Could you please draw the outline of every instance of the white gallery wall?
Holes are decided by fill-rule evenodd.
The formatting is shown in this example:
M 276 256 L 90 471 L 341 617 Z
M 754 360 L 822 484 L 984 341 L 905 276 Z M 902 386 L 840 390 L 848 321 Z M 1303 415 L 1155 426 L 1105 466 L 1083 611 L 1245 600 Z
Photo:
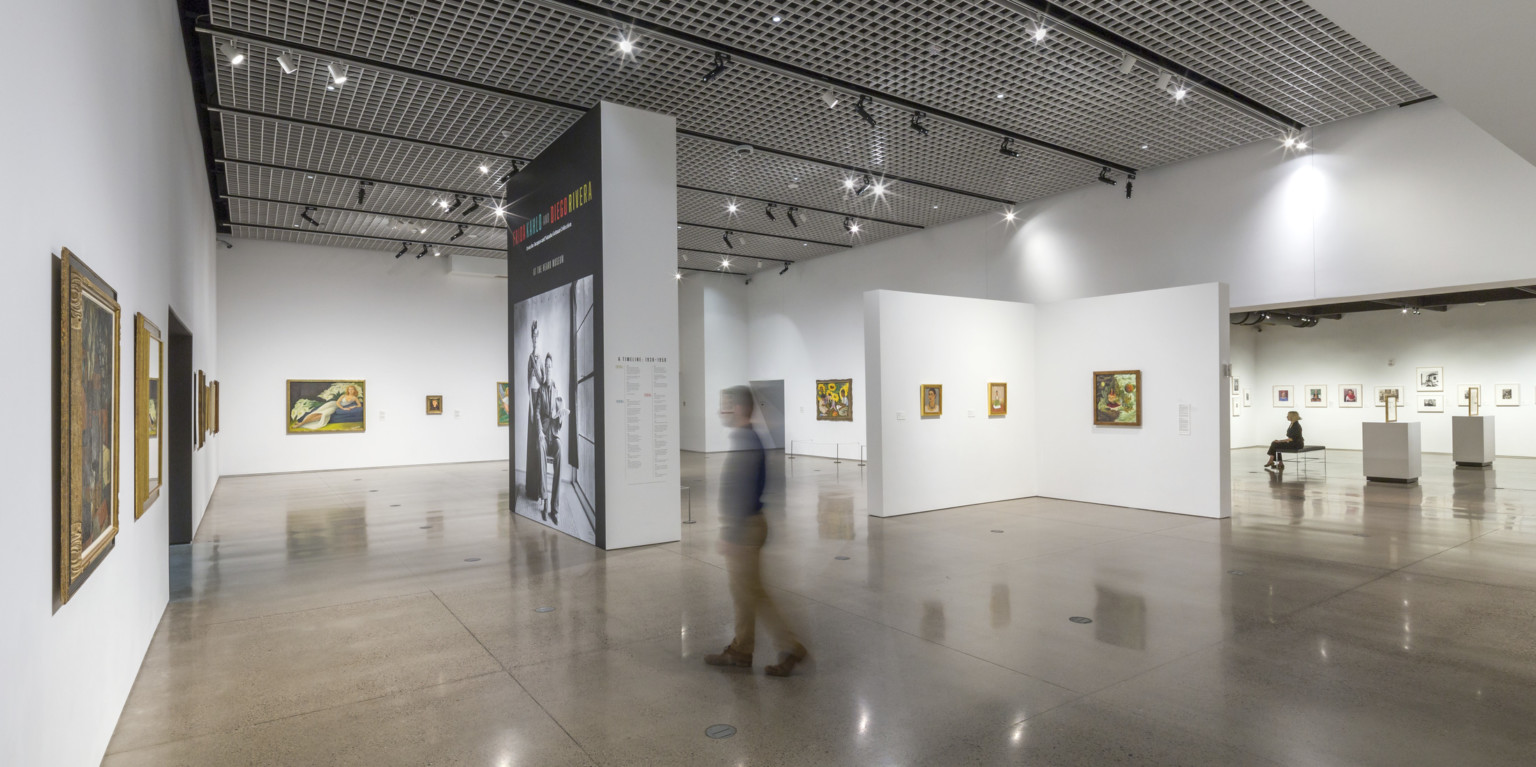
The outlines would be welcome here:
M 1257 431 L 1251 444 L 1264 444 L 1283 436 L 1285 411 L 1295 408 L 1302 415 L 1307 443 L 1343 449 L 1361 449 L 1362 421 L 1383 421 L 1383 411 L 1368 401 L 1363 408 L 1338 407 L 1338 385 L 1361 384 L 1369 396 L 1376 386 L 1402 386 L 1405 399 L 1398 420 L 1422 422 L 1422 449 L 1428 453 L 1451 453 L 1451 416 L 1466 413 L 1451 406 L 1458 384 L 1482 385 L 1484 404 L 1480 414 L 1495 417 L 1497 455 L 1536 457 L 1536 303 L 1536 299 L 1455 306 L 1445 313 L 1425 311 L 1416 316 L 1392 310 L 1345 315 L 1342 320 L 1325 320 L 1313 328 L 1265 327 L 1261 334 L 1250 328 L 1232 328 L 1234 338 L 1248 336 L 1255 343 L 1257 366 L 1253 389 L 1254 407 L 1237 420 L 1250 419 Z M 1448 399 L 1444 412 L 1418 412 L 1415 372 L 1416 367 L 1443 367 Z M 1270 394 L 1273 385 L 1304 386 L 1323 383 L 1329 390 L 1329 407 L 1272 408 Z M 1515 383 L 1520 391 L 1520 406 L 1499 408 L 1492 404 L 1494 384 Z
M 866 382 L 864 388 L 870 416 L 867 479 L 868 511 L 875 516 L 891 516 L 1031 496 L 1037 494 L 1037 417 L 1035 413 L 1035 307 L 1028 304 L 881 290 L 865 293 Z M 920 386 L 942 385 L 942 415 L 924 417 L 920 411 Z M 1008 383 L 1008 414 L 989 415 L 988 387 L 991 382 Z
M 450 274 L 448 259 L 393 258 L 390 252 L 335 248 L 238 238 L 233 249 L 219 250 L 222 473 L 232 475 L 508 459 L 508 426 L 497 426 L 497 382 L 508 381 L 506 282 L 501 279 Z M 366 432 L 289 435 L 286 430 L 286 381 L 290 379 L 357 379 L 365 381 Z M 443 415 L 425 414 L 426 395 L 443 395 Z
M 1267 413 L 1263 411 L 1255 412 L 1255 408 L 1268 405 L 1268 389 L 1259 391 L 1257 353 L 1258 334 L 1250 328 L 1229 327 L 1229 351 L 1232 374 L 1236 381 L 1236 391 L 1229 386 L 1229 404 L 1233 396 L 1237 397 L 1236 411 L 1238 415 L 1231 419 L 1231 446 L 1237 448 L 1268 444 L 1270 440 L 1283 437 L 1283 427 L 1279 433 L 1274 433 L 1274 422 L 1264 420 Z M 1243 391 L 1248 392 L 1247 401 L 1243 399 Z
M 682 449 L 700 452 L 718 452 L 730 449 L 730 430 L 721 424 L 718 415 L 719 392 L 724 388 L 748 384 L 748 288 L 741 277 L 692 272 L 684 272 L 678 286 L 682 367 Z
M 0 338 L 7 374 L 0 377 L 0 396 L 13 405 L 0 446 L 6 497 L 0 512 L 6 531 L 0 542 L 0 714 L 0 765 L 76 767 L 99 764 L 168 599 L 168 491 L 139 520 L 134 519 L 133 379 L 134 315 L 142 312 L 165 332 L 171 307 L 194 334 L 194 366 L 219 378 L 214 291 L 215 228 L 196 117 L 175 3 L 84 2 L 7 4 L 7 44 L 1 51 L 9 119 L 0 123 L 0 209 L 7 237 L 7 278 L 0 281 L 0 314 L 8 330 Z M 53 525 L 56 504 L 52 367 L 59 339 L 52 261 L 66 246 L 116 290 L 122 310 L 118 494 L 120 530 L 111 549 L 65 605 L 55 608 L 57 535 Z M 222 435 L 192 454 L 193 523 L 198 522 L 217 481 Z M 166 429 L 189 429 L 192 425 L 168 420 Z

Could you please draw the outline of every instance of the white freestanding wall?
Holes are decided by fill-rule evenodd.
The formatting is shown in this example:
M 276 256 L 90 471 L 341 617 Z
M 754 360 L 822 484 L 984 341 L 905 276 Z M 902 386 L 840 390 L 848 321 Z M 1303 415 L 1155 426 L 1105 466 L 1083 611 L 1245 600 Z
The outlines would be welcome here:
M 508 426 L 497 426 L 496 383 L 507 380 L 507 289 L 501 278 L 450 275 L 447 258 L 393 258 L 391 253 L 243 239 L 219 253 L 219 325 L 221 357 L 221 429 L 223 474 L 232 475 L 508 459 Z M 365 379 L 366 432 L 288 435 L 284 418 L 287 379 Z M 425 396 L 443 395 L 444 414 L 426 415 Z
M 679 441 L 679 321 L 676 279 L 676 123 L 674 118 L 603 102 L 601 109 L 603 213 L 603 346 L 608 372 L 604 379 L 604 418 L 606 548 L 613 549 L 679 540 L 681 535 Z M 620 355 L 664 358 L 669 361 L 665 383 L 657 389 L 669 393 L 665 418 L 667 471 L 654 481 L 631 485 L 626 474 L 626 423 L 622 401 L 626 397 L 624 371 L 615 362 Z
M 866 412 L 870 414 L 867 479 L 868 513 L 883 517 L 1036 495 L 1037 430 L 1034 409 L 1035 306 L 1018 303 L 889 291 L 872 291 L 865 294 Z M 943 385 L 942 416 L 924 418 L 919 410 L 920 385 Z M 1009 414 L 988 416 L 988 383 L 1008 383 Z
M 0 123 L 0 167 L 5 168 L 0 200 L 7 236 L 6 279 L 0 281 L 0 353 L 6 361 L 0 396 L 12 404 L 0 449 L 6 491 L 0 549 L 0 764 L 33 767 L 75 767 L 99 764 L 168 599 L 168 487 L 141 519 L 134 520 L 133 380 L 134 316 L 141 311 L 165 332 L 170 306 L 194 334 L 194 367 L 220 379 L 214 297 L 215 228 L 176 4 L 96 2 L 7 3 L 7 45 L 0 49 L 9 118 Z M 58 571 L 55 565 L 54 397 L 51 373 L 58 340 L 52 261 L 66 246 L 115 288 L 122 310 L 118 494 L 120 530 L 114 547 L 66 604 L 54 608 Z M 199 521 L 218 478 L 222 433 L 192 454 L 193 525 Z M 190 424 L 167 420 L 166 429 L 191 429 Z
M 719 422 L 719 392 L 726 387 L 748 384 L 748 327 L 747 288 L 741 277 L 686 272 L 678 287 L 680 324 L 679 333 L 682 363 L 682 449 L 700 452 L 716 452 L 730 450 L 730 430 Z

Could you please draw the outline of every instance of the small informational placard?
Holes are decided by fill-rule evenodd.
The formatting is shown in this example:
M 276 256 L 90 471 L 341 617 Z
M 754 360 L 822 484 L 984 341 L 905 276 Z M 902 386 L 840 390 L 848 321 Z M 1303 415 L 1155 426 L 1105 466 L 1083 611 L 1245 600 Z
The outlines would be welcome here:
M 1187 403 L 1180 403 L 1178 421 L 1180 435 L 1191 435 L 1192 431 L 1192 405 Z
M 669 460 L 671 435 L 668 424 L 671 405 L 670 376 L 667 357 L 651 356 L 618 356 L 615 369 L 623 375 L 626 458 L 626 483 L 632 485 L 662 482 L 670 472 Z

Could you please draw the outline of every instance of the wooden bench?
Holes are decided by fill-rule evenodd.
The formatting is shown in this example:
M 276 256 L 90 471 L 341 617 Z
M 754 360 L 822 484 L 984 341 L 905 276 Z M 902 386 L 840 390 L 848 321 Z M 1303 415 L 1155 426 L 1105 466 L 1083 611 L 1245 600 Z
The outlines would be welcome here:
M 1300 464 L 1301 471 L 1305 473 L 1310 463 L 1320 459 L 1315 456 L 1309 456 L 1305 454 L 1318 452 L 1322 453 L 1321 459 L 1323 464 L 1323 471 L 1326 476 L 1326 446 L 1309 444 L 1299 448 L 1278 448 L 1276 452 L 1297 456 L 1289 462 Z

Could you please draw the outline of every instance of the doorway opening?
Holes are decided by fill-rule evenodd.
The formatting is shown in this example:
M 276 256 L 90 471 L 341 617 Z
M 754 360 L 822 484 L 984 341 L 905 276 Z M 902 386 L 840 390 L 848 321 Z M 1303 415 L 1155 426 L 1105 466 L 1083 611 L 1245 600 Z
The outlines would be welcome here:
M 193 534 L 193 453 L 195 441 L 195 404 L 193 356 L 193 335 L 173 310 L 169 310 L 167 336 L 167 379 L 165 407 L 165 421 L 168 427 L 167 444 L 168 453 L 167 474 L 169 493 L 169 545 L 190 544 Z M 172 556 L 173 568 L 176 558 Z

